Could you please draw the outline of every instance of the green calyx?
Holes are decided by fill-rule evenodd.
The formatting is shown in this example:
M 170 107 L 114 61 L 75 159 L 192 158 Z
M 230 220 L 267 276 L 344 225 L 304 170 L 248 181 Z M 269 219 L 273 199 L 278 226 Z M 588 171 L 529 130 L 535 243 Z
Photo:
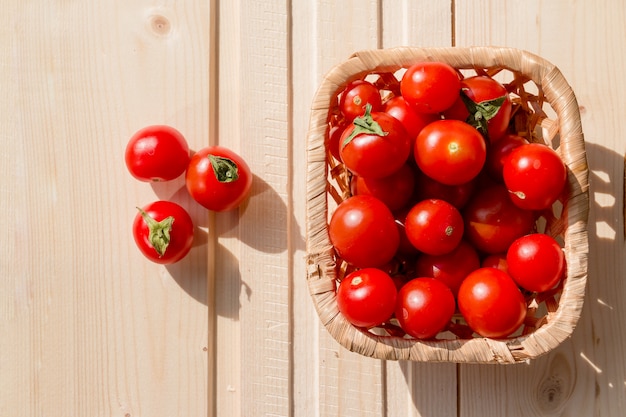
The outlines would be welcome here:
M 238 171 L 238 167 L 236 163 L 230 159 L 224 157 L 212 155 L 208 155 L 212 168 L 217 180 L 222 183 L 234 182 L 239 179 Z
M 170 216 L 160 221 L 157 221 L 153 218 L 141 208 L 137 208 L 139 211 L 144 221 L 148 227 L 149 231 L 148 239 L 151 245 L 156 251 L 161 258 L 164 255 L 170 242 L 170 235 L 173 223 L 174 223 L 174 217 Z
M 383 131 L 381 126 L 374 120 L 371 114 L 372 106 L 368 102 L 365 107 L 365 113 L 361 116 L 355 118 L 353 122 L 354 126 L 355 126 L 352 132 L 344 141 L 342 145 L 344 147 L 356 136 L 363 133 L 367 134 L 371 134 L 381 136 L 386 136 L 388 132 Z
M 486 100 L 478 103 L 474 101 L 466 94 L 465 89 L 461 89 L 460 95 L 463 102 L 469 113 L 469 115 L 465 122 L 473 126 L 487 139 L 489 139 L 488 130 L 488 121 L 496 116 L 506 99 L 506 95 L 490 100 Z

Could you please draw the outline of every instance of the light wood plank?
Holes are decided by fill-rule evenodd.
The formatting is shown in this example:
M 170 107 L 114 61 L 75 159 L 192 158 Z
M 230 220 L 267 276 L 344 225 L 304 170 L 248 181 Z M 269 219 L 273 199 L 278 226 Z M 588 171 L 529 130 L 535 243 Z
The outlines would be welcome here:
M 2 239 L 1 290 L 0 414 L 19 416 L 102 415 L 206 415 L 206 289 L 202 230 L 198 230 L 198 243 L 187 260 L 170 270 L 150 263 L 135 249 L 130 230 L 136 207 L 163 195 L 184 203 L 179 183 L 154 188 L 133 181 L 123 165 L 124 144 L 135 130 L 149 123 L 172 123 L 188 136 L 193 147 L 206 137 L 206 61 L 203 53 L 207 37 L 202 37 L 207 10 L 202 2 L 190 2 L 180 7 L 156 7 L 138 0 L 98 6 L 94 3 L 3 3 L 2 12 L 8 23 L 2 30 L 2 113 L 0 125 L 2 152 L 2 228 L 9 231 L 9 239 Z M 201 220 L 205 213 L 190 205 L 193 218 Z M 188 62 L 193 62 L 197 70 L 188 72 Z
M 453 42 L 452 9 L 452 2 L 435 2 L 423 0 L 381 0 L 382 20 L 381 47 L 386 48 L 401 46 L 428 47 L 451 46 Z
M 382 415 L 384 411 L 384 388 L 383 365 L 381 361 L 356 355 L 341 347 L 323 327 L 314 311 L 306 284 L 306 268 L 302 254 L 303 246 L 299 246 L 294 258 L 293 295 L 293 356 L 294 416 L 355 416 Z M 309 119 L 309 111 L 313 96 L 325 73 L 358 50 L 375 48 L 380 46 L 380 10 L 377 1 L 345 1 L 340 3 L 324 0 L 312 2 L 292 2 L 293 121 L 293 176 L 294 180 L 293 197 L 295 214 L 299 230 L 295 239 L 302 239 L 304 233 L 306 192 L 304 181 L 306 176 L 305 163 L 305 145 Z
M 291 407 L 289 293 L 291 247 L 290 230 L 294 226 L 290 204 L 289 83 L 288 56 L 288 2 L 257 2 L 235 1 L 219 5 L 219 79 L 218 144 L 231 148 L 245 158 L 255 175 L 250 200 L 238 210 L 216 214 L 214 231 L 217 238 L 215 261 L 217 328 L 217 365 L 216 390 L 217 416 L 289 415 Z
M 609 1 L 602 6 L 584 2 L 490 2 L 483 8 L 476 8 L 470 1 L 456 1 L 457 45 L 492 44 L 518 47 L 537 53 L 559 66 L 576 93 L 580 106 L 591 176 L 591 210 L 589 222 L 590 253 L 588 293 L 583 314 L 573 337 L 556 350 L 527 366 L 499 368 L 461 367 L 461 415 L 468 416 L 528 415 L 541 412 L 545 415 L 618 415 L 622 413 L 626 391 L 626 365 L 622 354 L 626 341 L 618 323 L 623 322 L 626 313 L 620 301 L 626 293 L 622 278 L 624 274 L 622 201 L 623 153 L 626 145 L 621 134 L 621 116 L 626 109 L 618 94 L 622 80 L 617 76 L 626 66 L 620 45 L 625 36 L 623 23 L 626 12 L 623 2 Z M 493 405 L 487 410 L 475 400 L 479 397 Z
M 439 364 L 404 362 L 386 362 L 386 386 L 385 399 L 388 417 L 415 416 L 451 416 L 457 414 L 457 397 L 456 378 L 457 366 L 453 364 Z M 423 47 L 440 46 L 451 46 L 453 39 L 451 3 L 445 2 L 383 0 L 382 5 L 383 24 L 382 37 L 382 47 L 409 46 Z

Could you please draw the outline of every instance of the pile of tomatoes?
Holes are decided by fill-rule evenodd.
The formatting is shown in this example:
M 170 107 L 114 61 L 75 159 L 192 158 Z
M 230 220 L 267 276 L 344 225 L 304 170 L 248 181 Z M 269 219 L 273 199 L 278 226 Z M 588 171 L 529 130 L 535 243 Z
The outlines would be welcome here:
M 326 145 L 333 165 L 343 166 L 349 180 L 350 196 L 339 203 L 329 219 L 328 232 L 338 260 L 344 267 L 337 286 L 337 304 L 342 315 L 356 327 L 385 329 L 389 334 L 420 339 L 432 339 L 456 328 L 470 329 L 463 334 L 506 339 L 523 326 L 531 296 L 558 289 L 566 275 L 566 262 L 561 242 L 536 228 L 539 219 L 561 202 L 566 192 L 567 169 L 556 150 L 532 138 L 532 132 L 516 132 L 512 126 L 516 108 L 506 86 L 484 73 L 466 76 L 444 62 L 418 62 L 395 78 L 386 76 L 370 82 L 367 77 L 351 82 L 338 94 L 336 106 L 330 112 Z
M 129 139 L 125 152 L 125 163 L 132 176 L 141 182 L 157 182 L 172 181 L 184 175 L 186 188 L 191 197 L 206 209 L 218 212 L 231 210 L 239 207 L 248 196 L 252 183 L 252 173 L 244 159 L 230 149 L 219 146 L 210 146 L 191 153 L 187 140 L 179 131 L 172 127 L 164 125 L 152 125 L 139 130 Z M 161 264 L 171 264 L 179 261 L 187 255 L 193 245 L 194 227 L 191 217 L 186 209 L 173 201 L 165 200 L 157 200 L 139 209 L 133 223 L 133 237 L 139 249 L 148 259 Z

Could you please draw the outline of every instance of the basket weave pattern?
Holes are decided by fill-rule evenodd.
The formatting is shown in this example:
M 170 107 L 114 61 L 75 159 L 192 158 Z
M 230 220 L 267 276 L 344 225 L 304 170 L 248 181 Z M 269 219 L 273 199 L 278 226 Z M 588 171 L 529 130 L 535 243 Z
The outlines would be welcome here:
M 512 363 L 526 361 L 550 351 L 572 334 L 581 313 L 586 285 L 588 248 L 587 221 L 589 206 L 587 161 L 578 105 L 572 90 L 558 69 L 541 57 L 518 49 L 491 47 L 453 48 L 403 48 L 361 51 L 335 67 L 324 78 L 313 100 L 307 143 L 307 280 L 309 291 L 321 321 L 331 335 L 346 349 L 379 359 L 469 363 Z M 333 208 L 350 194 L 347 170 L 331 157 L 325 145 L 329 119 L 337 110 L 336 95 L 351 81 L 371 76 L 382 89 L 392 89 L 402 70 L 419 61 L 439 61 L 448 63 L 464 75 L 486 74 L 498 79 L 509 90 L 513 103 L 513 122 L 517 133 L 532 142 L 542 142 L 556 149 L 568 168 L 567 190 L 563 197 L 552 209 L 542 213 L 536 229 L 551 235 L 563 242 L 568 270 L 562 285 L 549 293 L 527 294 L 528 310 L 527 318 L 519 332 L 508 338 L 498 340 L 469 336 L 461 323 L 456 331 L 448 331 L 446 337 L 425 341 L 355 328 L 338 311 L 335 292 L 337 283 L 345 273 L 346 264 L 336 256 L 328 236 L 328 220 Z

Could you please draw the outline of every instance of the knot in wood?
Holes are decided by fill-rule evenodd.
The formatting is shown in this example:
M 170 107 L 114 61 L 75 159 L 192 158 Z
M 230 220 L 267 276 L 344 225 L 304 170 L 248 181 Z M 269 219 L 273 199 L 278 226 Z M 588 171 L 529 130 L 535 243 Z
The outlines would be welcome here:
M 159 15 L 152 15 L 149 21 L 151 30 L 158 36 L 167 36 L 171 31 L 171 24 L 169 20 L 165 16 Z
M 542 381 L 538 390 L 538 400 L 540 408 L 544 411 L 554 411 L 562 407 L 570 393 L 566 392 L 565 383 L 567 382 L 561 377 L 557 375 L 551 375 Z

